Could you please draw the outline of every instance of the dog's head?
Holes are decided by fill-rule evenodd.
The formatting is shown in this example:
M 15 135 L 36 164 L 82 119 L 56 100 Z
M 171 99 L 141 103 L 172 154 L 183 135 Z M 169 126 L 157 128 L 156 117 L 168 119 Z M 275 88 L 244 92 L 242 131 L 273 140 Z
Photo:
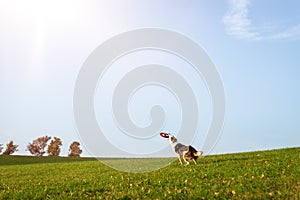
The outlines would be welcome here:
M 169 135 L 169 139 L 170 143 L 174 143 L 177 142 L 177 137 L 176 139 L 173 135 Z
M 194 153 L 194 156 L 198 156 L 198 157 L 202 156 L 203 152 L 204 151 L 198 151 Z

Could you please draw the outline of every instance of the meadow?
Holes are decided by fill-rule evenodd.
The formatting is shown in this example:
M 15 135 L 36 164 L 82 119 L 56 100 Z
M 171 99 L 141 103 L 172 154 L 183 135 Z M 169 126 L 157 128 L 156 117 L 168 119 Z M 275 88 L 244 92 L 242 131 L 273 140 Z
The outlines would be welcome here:
M 131 173 L 118 171 L 108 167 L 94 158 L 39 157 L 17 156 L 0 156 L 0 199 L 274 199 L 300 199 L 300 148 L 288 148 L 276 150 L 208 156 L 199 159 L 197 165 L 181 166 L 177 159 L 164 168 L 149 173 Z M 138 162 L 146 166 L 149 159 L 121 159 L 120 162 L 127 163 Z M 167 158 L 156 158 L 157 162 L 166 161 Z

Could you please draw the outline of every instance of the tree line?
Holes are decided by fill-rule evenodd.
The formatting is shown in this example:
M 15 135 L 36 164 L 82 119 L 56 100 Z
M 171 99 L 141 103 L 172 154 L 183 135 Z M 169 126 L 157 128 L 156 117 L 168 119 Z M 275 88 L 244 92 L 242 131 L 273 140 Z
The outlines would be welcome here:
M 59 156 L 61 152 L 61 150 L 62 142 L 60 138 L 56 137 L 54 137 L 51 141 L 51 137 L 50 137 L 46 135 L 38 138 L 34 140 L 30 143 L 27 146 L 26 151 L 29 151 L 32 155 L 37 156 L 42 156 L 46 153 L 50 156 Z M 80 157 L 82 151 L 80 147 L 80 143 L 76 141 L 74 141 L 70 144 L 69 149 L 68 156 L 71 157 Z M 13 143 L 15 142 L 11 141 L 10 142 L 6 144 L 6 147 L 2 154 L 3 155 L 10 155 L 18 151 L 18 145 L 17 145 Z M 4 144 L 0 144 L 0 154 L 4 148 L 3 145 Z M 49 140 L 51 142 L 48 144 Z

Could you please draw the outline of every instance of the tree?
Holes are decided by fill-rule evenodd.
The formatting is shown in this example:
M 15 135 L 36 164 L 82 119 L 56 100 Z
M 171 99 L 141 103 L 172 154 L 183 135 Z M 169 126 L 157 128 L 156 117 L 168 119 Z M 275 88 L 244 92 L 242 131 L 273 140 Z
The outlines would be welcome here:
M 45 154 L 45 150 L 44 150 L 47 145 L 47 142 L 52 138 L 48 136 L 43 136 L 45 137 L 40 137 L 35 140 L 33 140 L 33 142 L 28 144 L 27 149 L 28 150 L 29 150 L 32 155 L 39 156 L 43 156 Z
M 1 143 L 0 145 L 0 153 L 1 153 L 3 148 Z
M 54 137 L 54 138 L 50 143 L 48 146 L 47 152 L 49 156 L 59 156 L 60 152 L 61 151 L 60 146 L 62 146 L 62 143 L 60 138 L 56 137 Z
M 10 141 L 6 146 L 6 148 L 2 155 L 10 155 L 17 151 L 18 151 L 18 145 L 14 145 L 13 142 L 14 141 Z
M 71 157 L 80 157 L 80 155 L 82 152 L 82 150 L 80 148 L 80 143 L 76 141 L 75 141 L 70 145 L 69 149 L 69 153 L 68 156 Z

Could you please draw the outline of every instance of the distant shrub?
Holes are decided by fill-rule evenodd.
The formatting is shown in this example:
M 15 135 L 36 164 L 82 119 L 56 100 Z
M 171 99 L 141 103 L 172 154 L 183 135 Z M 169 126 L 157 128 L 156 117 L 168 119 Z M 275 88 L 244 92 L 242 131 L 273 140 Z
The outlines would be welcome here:
M 82 150 L 80 148 L 80 143 L 76 141 L 75 141 L 70 145 L 69 149 L 69 153 L 68 156 L 71 157 L 80 157 L 80 155 L 82 152 Z

